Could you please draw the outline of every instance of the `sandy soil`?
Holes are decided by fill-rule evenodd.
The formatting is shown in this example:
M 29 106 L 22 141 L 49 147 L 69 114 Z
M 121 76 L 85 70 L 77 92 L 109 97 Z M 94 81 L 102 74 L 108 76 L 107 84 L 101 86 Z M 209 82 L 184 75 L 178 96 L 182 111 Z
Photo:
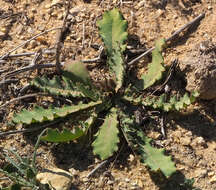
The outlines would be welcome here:
M 169 190 L 191 189 L 184 184 L 185 179 L 195 179 L 194 187 L 204 190 L 216 190 L 216 143 L 215 100 L 206 101 L 201 100 L 180 113 L 171 113 L 165 116 L 165 124 L 166 138 L 162 136 L 160 130 L 157 126 L 147 130 L 148 135 L 154 139 L 156 143 L 165 148 L 175 161 L 178 172 L 168 180 L 150 172 L 142 165 L 125 144 L 120 147 L 120 151 L 113 160 L 103 167 L 89 180 L 86 176 L 100 161 L 93 156 L 91 152 L 90 144 L 84 146 L 75 143 L 57 144 L 43 143 L 38 151 L 38 167 L 42 169 L 48 166 L 55 166 L 69 170 L 74 174 L 73 185 L 72 189 L 93 189 L 120 189 Z M 176 30 L 200 14 L 205 12 L 205 18 L 196 26 L 183 33 L 173 42 L 169 46 L 163 54 L 165 59 L 165 64 L 169 65 L 173 59 L 177 58 L 181 61 L 195 45 L 205 40 L 216 42 L 216 2 L 212 0 L 207 1 L 185 0 L 175 0 L 162 1 L 152 0 L 121 1 L 115 0 L 99 1 L 95 0 L 89 1 L 71 1 L 70 17 L 71 21 L 70 32 L 65 41 L 61 59 L 62 62 L 72 59 L 90 59 L 95 57 L 99 54 L 98 50 L 91 47 L 102 45 L 98 32 L 96 22 L 105 11 L 118 6 L 129 25 L 129 32 L 131 44 L 137 49 L 149 48 L 153 46 L 155 40 L 162 37 L 167 38 Z M 33 36 L 47 29 L 61 27 L 65 12 L 62 1 L 54 0 L 25 0 L 21 1 L 15 0 L 0 0 L 0 55 L 4 55 L 9 51 Z M 39 37 L 12 53 L 36 52 L 40 49 L 51 49 L 49 54 L 44 53 L 40 59 L 39 63 L 49 63 L 55 61 L 55 56 L 52 51 L 56 43 L 57 30 L 53 30 Z M 31 156 L 38 133 L 25 135 L 19 134 L 0 137 L 0 148 L 14 148 L 21 156 Z M 30 71 L 13 77 L 14 81 L 5 85 L 0 85 L 1 98 L 0 103 L 3 104 L 13 98 L 19 96 L 19 91 L 33 78 L 37 75 L 39 71 Z M 0 111 L 1 131 L 11 130 L 7 123 L 14 112 L 26 107 L 31 107 L 38 101 L 42 103 L 50 103 L 48 99 L 30 98 L 9 105 Z M 25 56 L 12 58 L 6 61 L 0 60 L 1 68 L 0 74 L 2 79 L 5 73 L 30 64 L 34 56 Z M 138 69 L 143 70 L 150 59 L 145 58 L 136 63 Z M 52 68 L 40 71 L 40 74 L 53 72 Z M 0 185 L 4 186 L 8 182 L 0 178 Z M 0 157 L 0 166 L 4 165 L 4 160 Z M 104 66 L 99 71 L 106 72 Z

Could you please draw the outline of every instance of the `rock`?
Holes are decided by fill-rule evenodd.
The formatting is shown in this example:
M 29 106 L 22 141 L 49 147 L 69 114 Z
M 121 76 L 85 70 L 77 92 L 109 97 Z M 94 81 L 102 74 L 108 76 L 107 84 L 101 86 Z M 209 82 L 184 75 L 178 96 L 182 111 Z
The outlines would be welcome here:
M 199 91 L 201 100 L 202 99 L 207 99 L 205 100 L 215 99 L 216 97 L 216 66 L 215 62 L 216 58 L 216 44 L 213 44 L 211 41 L 207 40 L 209 41 L 204 41 L 199 44 L 195 45 L 195 46 L 189 54 L 182 60 L 180 62 L 179 66 L 181 71 L 185 74 L 187 83 L 186 89 L 191 92 L 195 90 Z
M 70 173 L 64 170 L 57 168 L 51 168 L 49 169 L 45 169 L 44 172 L 38 173 L 36 177 L 37 180 L 42 184 L 48 184 L 52 190 L 69 190 L 71 186 L 72 177 Z

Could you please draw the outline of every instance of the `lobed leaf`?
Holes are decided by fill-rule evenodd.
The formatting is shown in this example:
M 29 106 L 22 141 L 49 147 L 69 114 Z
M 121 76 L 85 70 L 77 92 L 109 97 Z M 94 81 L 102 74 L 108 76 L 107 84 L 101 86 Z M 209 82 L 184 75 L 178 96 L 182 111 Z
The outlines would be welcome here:
M 78 89 L 82 92 L 85 97 L 89 97 L 90 98 L 94 101 L 97 101 L 99 97 L 98 94 L 99 92 L 96 88 L 91 81 L 91 79 L 88 71 L 83 62 L 82 62 L 75 61 L 65 62 L 63 76 L 69 79 L 76 85 L 77 89 Z
M 69 61 L 65 63 L 64 66 L 65 75 L 69 77 L 68 78 L 75 83 L 76 82 L 82 83 L 86 85 L 90 85 L 90 86 L 92 85 L 91 80 L 89 73 L 87 69 L 83 63 L 84 62 L 74 61 Z
M 69 62 L 64 65 L 64 71 L 62 75 L 62 80 L 60 77 L 56 76 L 52 79 L 51 80 L 45 76 L 43 77 L 36 77 L 31 83 L 31 85 L 35 86 L 40 89 L 46 92 L 48 92 L 55 95 L 70 96 L 75 97 L 88 97 L 92 99 L 93 101 L 97 101 L 99 98 L 99 91 L 95 89 L 97 88 L 92 84 L 89 74 L 87 70 L 82 62 Z
M 150 106 L 156 109 L 161 109 L 167 112 L 172 110 L 176 110 L 178 111 L 185 108 L 189 105 L 192 104 L 199 95 L 199 93 L 197 92 L 193 92 L 189 97 L 188 93 L 184 93 L 186 94 L 178 100 L 176 96 L 171 97 L 169 101 L 167 102 L 166 94 L 162 94 L 159 98 L 153 97 L 154 98 L 147 97 L 142 103 L 146 106 Z
M 103 124 L 100 128 L 97 134 L 96 133 L 96 138 L 94 142 L 92 143 L 93 149 L 94 154 L 95 154 L 99 155 L 102 160 L 106 159 L 111 156 L 112 156 L 114 152 L 118 150 L 118 146 L 117 145 L 119 142 L 118 132 L 119 133 L 118 127 L 117 112 L 116 108 L 112 108 L 109 115 L 108 116 L 107 115 Z
M 141 80 L 143 84 L 141 88 L 144 89 L 146 89 L 154 84 L 154 83 L 162 78 L 162 75 L 165 70 L 164 65 L 163 67 L 164 61 L 161 52 L 163 47 L 165 44 L 165 39 L 161 39 L 157 41 L 156 42 L 155 48 L 152 52 L 152 64 L 151 62 L 148 66 L 148 70 L 146 74 L 145 72 L 141 77 Z
M 51 94 L 65 96 L 80 97 L 84 97 L 84 94 L 76 88 L 76 86 L 72 83 L 73 82 L 66 77 L 63 77 L 63 81 L 59 78 L 61 77 L 56 76 L 52 79 L 51 80 L 45 76 L 42 77 L 36 77 L 32 82 L 31 80 L 31 85 L 35 86 L 45 92 L 49 92 Z
M 77 112 L 82 111 L 87 109 L 92 108 L 102 103 L 101 101 L 96 101 L 98 102 L 91 102 L 87 104 L 82 104 L 69 106 L 67 105 L 63 107 L 59 108 L 53 108 L 51 107 L 47 109 L 45 109 L 41 107 L 36 106 L 33 110 L 29 111 L 25 109 L 23 110 L 19 113 L 14 115 L 13 119 L 11 120 L 15 123 L 19 123 L 30 124 L 38 122 L 51 121 L 55 119 L 60 117 L 64 117 L 67 115 Z
M 152 171 L 161 171 L 166 177 L 170 177 L 172 174 L 176 172 L 176 170 L 174 162 L 173 163 L 170 156 L 168 156 L 164 155 L 164 149 L 158 149 L 154 147 L 150 144 L 151 140 L 151 139 L 145 136 L 143 132 L 140 128 L 136 127 L 132 119 L 128 118 L 124 118 L 121 120 L 123 127 L 123 131 L 127 141 L 130 147 L 136 152 L 137 152 L 140 157 L 141 161 L 143 162 L 150 167 Z
M 165 150 L 161 148 L 159 149 L 154 147 L 150 144 L 151 140 L 152 139 L 145 137 L 143 134 L 142 137 L 144 143 L 146 143 L 139 148 L 141 148 L 140 152 L 142 153 L 141 156 L 142 157 L 141 161 L 142 161 L 148 165 L 151 169 L 151 170 L 156 171 L 160 170 L 166 177 L 170 177 L 172 174 L 176 172 L 176 168 L 174 162 L 172 162 L 171 157 L 172 156 L 165 156 L 164 153 Z
M 61 142 L 66 142 L 74 140 L 79 138 L 84 135 L 86 135 L 89 128 L 91 127 L 95 120 L 97 116 L 97 115 L 94 111 L 91 116 L 83 123 L 82 127 L 74 126 L 73 130 L 71 131 L 65 128 L 64 128 L 62 132 L 61 132 L 57 129 L 48 129 L 47 134 L 45 136 L 41 137 L 41 140 L 58 143 Z
M 116 83 L 115 91 L 117 92 L 122 86 L 124 81 L 125 70 L 124 61 L 120 51 L 116 51 L 114 50 L 111 57 L 109 58 L 108 62 L 111 70 L 115 73 Z
M 97 22 L 99 28 L 99 32 L 102 38 L 105 45 L 105 47 L 109 56 L 111 55 L 114 49 L 118 51 L 120 47 L 120 51 L 123 52 L 126 48 L 125 42 L 127 39 L 127 34 L 128 36 L 127 29 L 127 21 L 123 19 L 123 17 L 119 10 L 115 8 L 113 10 L 105 12 L 103 16 L 103 19 Z
M 75 127 L 74 131 L 72 132 L 69 130 L 65 128 L 64 128 L 62 132 L 61 132 L 57 129 L 48 129 L 47 134 L 45 136 L 41 137 L 41 140 L 57 143 L 60 142 L 66 142 L 77 139 L 85 134 L 85 131 L 84 130 L 79 128 L 80 127 Z
M 108 63 L 110 70 L 114 73 L 116 81 L 116 86 L 115 90 L 118 91 L 121 87 L 123 84 L 123 79 L 125 74 L 124 61 L 123 57 L 122 55 L 126 48 L 126 46 L 125 42 L 127 39 L 127 34 L 128 36 L 127 29 L 127 21 L 123 19 L 123 17 L 121 13 L 120 13 L 118 9 L 113 9 L 113 10 L 105 12 L 102 20 L 98 21 L 99 31 L 105 45 L 108 57 Z

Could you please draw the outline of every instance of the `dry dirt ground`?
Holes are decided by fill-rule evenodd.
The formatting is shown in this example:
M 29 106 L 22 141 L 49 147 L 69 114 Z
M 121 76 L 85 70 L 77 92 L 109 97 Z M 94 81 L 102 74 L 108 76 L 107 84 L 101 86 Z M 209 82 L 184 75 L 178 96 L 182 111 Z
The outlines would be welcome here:
M 121 146 L 120 151 L 109 164 L 97 171 L 92 178 L 86 179 L 87 174 L 100 162 L 92 154 L 89 145 L 82 146 L 73 143 L 59 144 L 42 143 L 38 151 L 37 163 L 40 169 L 52 166 L 56 166 L 67 170 L 71 169 L 74 176 L 72 189 L 88 190 L 103 189 L 123 189 L 163 190 L 192 189 L 183 184 L 186 179 L 195 178 L 194 187 L 204 190 L 216 190 L 216 141 L 215 100 L 201 100 L 181 113 L 171 113 L 165 116 L 165 131 L 167 135 L 164 139 L 159 129 L 147 130 L 149 134 L 158 144 L 166 149 L 168 154 L 173 156 L 178 171 L 171 179 L 165 180 L 159 176 L 150 173 L 137 159 L 125 144 Z M 176 30 L 200 14 L 205 12 L 205 18 L 196 26 L 190 29 L 174 41 L 164 52 L 165 64 L 169 65 L 174 58 L 181 60 L 196 44 L 206 40 L 216 42 L 216 0 L 170 0 L 166 1 L 152 0 L 134 0 L 130 1 L 110 0 L 73 0 L 71 5 L 69 18 L 71 22 L 70 31 L 65 40 L 61 60 L 63 62 L 70 59 L 90 59 L 95 57 L 100 53 L 95 47 L 102 45 L 98 32 L 96 22 L 105 11 L 117 6 L 128 21 L 130 40 L 135 49 L 151 48 L 157 38 L 168 37 Z M 37 34 L 51 28 L 61 27 L 65 12 L 63 1 L 53 0 L 0 0 L 0 56 L 4 55 L 17 46 Z M 14 80 L 0 85 L 0 104 L 19 96 L 20 90 L 33 78 L 40 73 L 53 73 L 52 68 L 38 71 L 28 71 L 9 78 Z M 38 63 L 51 63 L 56 59 L 53 52 L 56 42 L 57 30 L 52 30 L 21 47 L 12 53 L 36 52 L 40 49 L 47 49 L 50 53 L 44 53 Z M 12 148 L 23 156 L 31 156 L 38 132 L 25 135 L 19 134 L 0 137 L 0 148 Z M 41 105 L 52 104 L 53 99 L 30 98 L 21 101 L 15 102 L 1 109 L 0 117 L 1 125 L 0 131 L 15 130 L 9 128 L 7 124 L 14 112 L 26 107 L 31 107 L 37 102 L 41 102 Z M 23 56 L 0 61 L 0 69 L 1 81 L 6 73 L 30 64 L 34 56 Z M 146 65 L 146 59 L 141 59 L 136 65 L 141 71 Z M 2 179 L 0 174 L 0 185 L 4 186 L 8 182 Z M 1 168 L 5 162 L 2 158 L 0 164 Z M 102 73 L 107 71 L 102 67 Z M 23 93 L 35 92 L 31 90 Z

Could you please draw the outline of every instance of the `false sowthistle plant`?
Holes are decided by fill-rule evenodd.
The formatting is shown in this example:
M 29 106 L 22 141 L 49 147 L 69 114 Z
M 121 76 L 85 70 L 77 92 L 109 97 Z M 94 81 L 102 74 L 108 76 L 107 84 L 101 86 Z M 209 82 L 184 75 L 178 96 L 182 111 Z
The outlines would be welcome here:
M 51 80 L 46 76 L 34 79 L 30 84 L 42 90 L 51 94 L 59 95 L 76 99 L 76 105 L 65 105 L 62 107 L 50 107 L 46 109 L 40 107 L 36 107 L 30 111 L 24 110 L 19 113 L 14 115 L 13 122 L 18 123 L 29 124 L 45 122 L 68 116 L 72 117 L 77 113 L 85 113 L 88 119 L 77 126 L 73 126 L 72 131 L 64 126 L 61 132 L 59 129 L 48 129 L 47 134 L 42 137 L 42 140 L 53 142 L 65 142 L 77 139 L 82 136 L 86 135 L 90 127 L 95 126 L 98 117 L 105 113 L 104 120 L 102 124 L 95 135 L 95 139 L 92 145 L 94 154 L 99 156 L 102 159 L 106 159 L 113 155 L 118 149 L 118 144 L 120 141 L 119 133 L 122 133 L 129 145 L 140 157 L 143 162 L 150 167 L 151 170 L 156 171 L 160 170 L 166 177 L 170 176 L 176 171 L 175 164 L 172 162 L 171 157 L 164 154 L 164 149 L 158 149 L 151 145 L 151 139 L 146 136 L 141 128 L 137 123 L 135 117 L 132 113 L 131 108 L 135 106 L 147 106 L 166 111 L 179 110 L 194 102 L 195 98 L 197 94 L 185 95 L 178 100 L 175 96 L 167 100 L 165 93 L 159 97 L 148 98 L 143 98 L 141 92 L 136 92 L 134 97 L 132 85 L 126 86 L 126 65 L 124 59 L 124 52 L 126 48 L 127 32 L 127 22 L 116 8 L 112 10 L 104 13 L 102 20 L 98 21 L 99 33 L 103 40 L 105 46 L 107 57 L 107 64 L 115 82 L 115 86 L 108 94 L 98 89 L 91 80 L 88 71 L 82 62 L 77 61 L 66 63 L 61 76 L 56 76 Z M 152 62 L 148 67 L 148 72 L 143 74 L 140 79 L 142 91 L 151 86 L 161 79 L 165 69 L 162 55 L 161 54 L 165 42 L 163 39 L 156 42 L 156 46 L 152 53 Z

